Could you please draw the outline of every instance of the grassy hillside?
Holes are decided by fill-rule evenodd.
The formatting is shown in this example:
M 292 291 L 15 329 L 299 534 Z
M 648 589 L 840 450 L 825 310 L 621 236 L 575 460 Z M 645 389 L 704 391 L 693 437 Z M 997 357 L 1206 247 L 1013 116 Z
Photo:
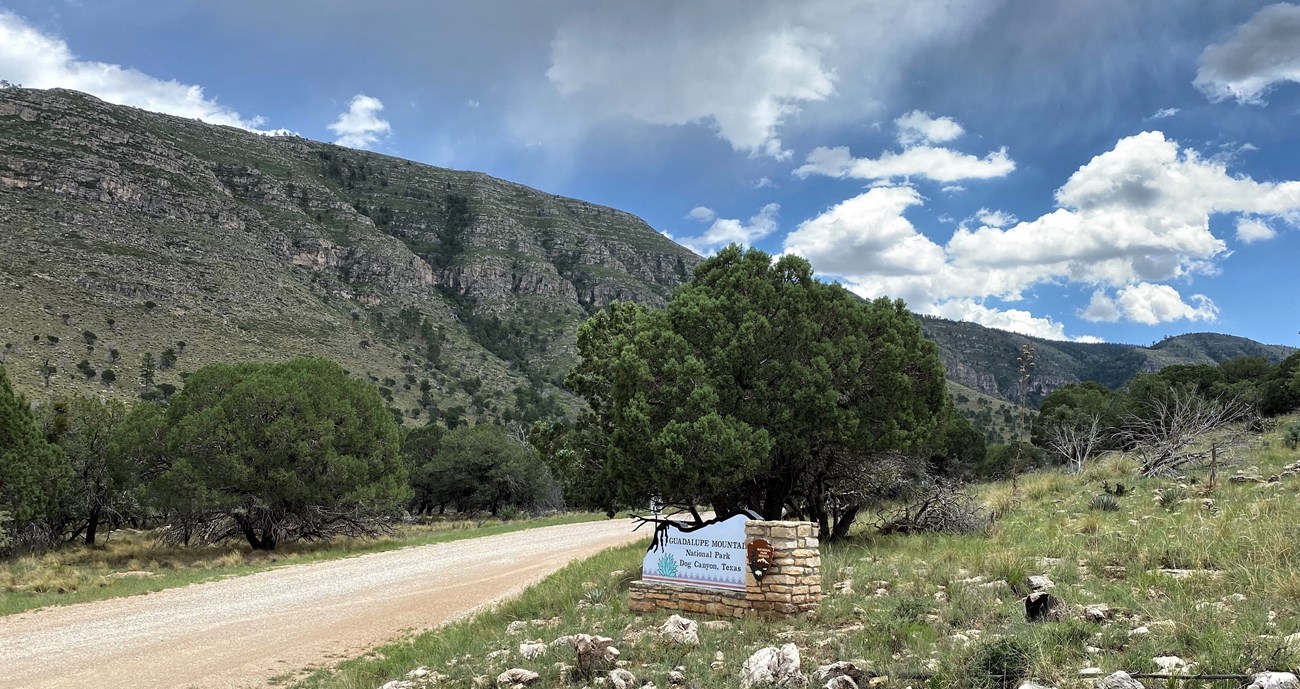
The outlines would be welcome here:
M 986 443 L 1007 443 L 1012 441 L 1019 435 L 1027 435 L 1029 426 L 1032 422 L 1032 416 L 1025 416 L 1023 422 L 1026 428 L 1020 429 L 1022 413 L 1033 414 L 1020 406 L 1001 399 L 989 396 L 950 380 L 948 386 L 957 412 L 971 422 L 972 426 L 984 436 Z
M 394 158 L 295 138 L 270 137 L 110 104 L 73 91 L 5 89 L 0 94 L 0 286 L 6 306 L 0 313 L 0 353 L 17 385 L 35 397 L 76 390 L 132 398 L 142 391 L 138 369 L 146 351 L 157 358 L 170 347 L 180 356 L 174 368 L 160 372 L 156 382 L 179 386 L 184 373 L 210 362 L 326 356 L 375 383 L 401 414 L 419 420 L 457 408 L 462 417 L 505 421 L 563 412 L 573 401 L 555 386 L 572 361 L 575 330 L 590 310 L 620 298 L 661 304 L 699 259 L 628 213 L 548 194 L 476 173 L 435 168 Z M 117 382 L 104 382 L 105 369 L 113 370 Z
M 1013 686 L 1028 678 L 1057 687 L 1092 687 L 1092 673 L 1160 672 L 1160 663 L 1181 663 L 1198 673 L 1250 673 L 1261 670 L 1297 670 L 1300 657 L 1300 626 L 1299 513 L 1293 508 L 1300 493 L 1300 452 L 1285 450 L 1275 435 L 1263 437 L 1209 490 L 1203 471 L 1172 479 L 1137 479 L 1131 462 L 1115 456 L 1091 467 L 1081 476 L 1049 472 L 1022 477 L 1017 490 L 1006 483 L 979 487 L 979 501 L 999 515 L 989 535 L 860 535 L 850 543 L 823 546 L 823 588 L 831 592 L 818 612 L 808 618 L 768 623 L 700 618 L 700 646 L 674 649 L 656 631 L 668 614 L 642 616 L 627 612 L 624 589 L 644 550 L 633 545 L 570 567 L 498 609 L 317 673 L 302 686 L 338 689 L 371 689 L 421 666 L 445 676 L 440 686 L 487 686 L 506 668 L 523 667 L 540 673 L 537 689 L 587 685 L 591 680 L 565 678 L 563 666 L 574 664 L 573 651 L 555 647 L 534 660 L 521 657 L 519 646 L 524 640 L 552 641 L 567 634 L 596 633 L 615 638 L 626 668 L 639 680 L 667 688 L 675 667 L 699 689 L 736 688 L 745 659 L 765 645 L 797 644 L 804 673 L 815 676 L 817 666 L 849 659 L 890 678 L 884 686 L 977 687 Z M 1060 621 L 1026 623 L 1023 599 L 1029 575 L 1047 575 L 1068 610 Z M 1132 488 L 1112 512 L 1091 507 L 1104 482 L 1123 482 Z M 1099 619 L 1087 619 L 1083 607 L 1107 605 Z M 1252 478 L 1240 482 L 1226 480 L 1231 470 Z

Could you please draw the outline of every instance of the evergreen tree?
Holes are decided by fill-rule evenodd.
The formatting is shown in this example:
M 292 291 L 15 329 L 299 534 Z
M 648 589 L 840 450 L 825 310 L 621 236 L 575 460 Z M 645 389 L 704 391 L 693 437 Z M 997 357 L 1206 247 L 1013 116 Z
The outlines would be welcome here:
M 348 376 L 336 363 L 317 359 L 300 359 L 286 362 L 207 366 L 191 375 L 158 422 L 166 428 L 167 463 L 154 483 L 153 493 L 170 505 L 223 517 L 236 525 L 231 535 L 242 535 L 254 549 L 273 550 L 279 542 L 290 539 L 319 539 L 341 534 L 367 535 L 374 520 L 389 516 L 411 497 L 407 474 L 401 460 L 399 429 L 374 388 Z
M 141 357 L 140 374 L 141 380 L 146 390 L 154 387 L 155 373 L 157 369 L 157 364 L 154 355 L 150 352 L 145 352 Z
M 506 506 L 529 507 L 547 492 L 546 488 L 551 482 L 542 465 L 536 461 L 536 452 L 533 448 L 510 437 L 504 428 L 490 424 L 480 424 L 475 426 L 458 428 L 445 434 L 438 443 L 437 448 L 413 478 L 417 490 L 424 490 L 431 505 L 437 505 L 440 511 L 450 505 L 462 512 L 486 511 L 495 516 Z
M 12 388 L 4 368 L 0 366 L 0 512 L 7 513 L 8 524 L 0 524 L 0 529 L 13 533 L 45 530 L 57 516 L 61 504 L 67 493 L 71 476 L 71 468 L 62 449 L 46 440 L 36 416 L 26 399 Z
M 896 456 L 907 456 L 913 468 L 922 467 L 946 426 L 950 403 L 936 346 L 922 336 L 918 323 L 900 302 L 883 299 L 865 303 L 840 286 L 816 281 L 806 260 L 788 255 L 774 262 L 767 253 L 730 246 L 698 266 L 691 282 L 679 289 L 662 311 L 619 302 L 595 315 L 579 330 L 578 349 L 582 359 L 565 384 L 586 400 L 590 410 L 564 441 L 544 443 L 544 454 L 563 479 L 571 497 L 606 510 L 642 506 L 652 495 L 685 507 L 706 503 L 721 511 L 747 507 L 775 520 L 792 513 L 818 521 L 828 539 L 845 535 L 859 511 L 879 497 L 881 467 L 899 467 Z
M 128 410 L 124 404 L 115 400 L 102 401 L 97 399 L 79 396 L 48 402 L 43 409 L 43 423 L 47 438 L 59 445 L 67 456 L 72 472 L 70 489 L 61 520 L 72 537 L 83 534 L 86 545 L 94 545 L 106 518 L 124 506 L 128 493 L 136 483 L 134 473 L 120 450 L 113 447 L 114 437 Z

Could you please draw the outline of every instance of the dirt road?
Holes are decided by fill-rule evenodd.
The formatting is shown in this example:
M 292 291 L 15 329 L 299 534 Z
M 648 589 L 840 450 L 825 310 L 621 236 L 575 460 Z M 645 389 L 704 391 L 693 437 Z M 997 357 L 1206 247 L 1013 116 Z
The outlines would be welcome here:
M 431 628 L 516 593 L 570 561 L 645 536 L 625 520 L 548 527 L 279 569 L 247 576 L 142 595 L 0 617 L 0 687 L 31 689 L 85 687 L 132 689 L 174 687 L 230 688 L 268 686 L 269 678 L 354 655 L 399 636 L 406 630 Z

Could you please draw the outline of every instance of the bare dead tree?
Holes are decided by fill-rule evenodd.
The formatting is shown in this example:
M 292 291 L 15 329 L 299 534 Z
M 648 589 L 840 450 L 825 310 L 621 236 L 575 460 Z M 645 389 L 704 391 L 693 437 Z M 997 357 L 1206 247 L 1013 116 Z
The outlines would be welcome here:
M 891 511 L 881 510 L 877 514 L 879 520 L 877 526 L 879 534 L 912 533 L 951 533 L 955 534 L 984 533 L 992 526 L 992 515 L 984 511 L 970 494 L 958 483 L 934 482 L 925 490 L 918 493 L 912 501 Z
M 1230 448 L 1243 442 L 1247 436 L 1246 423 L 1256 414 L 1251 405 L 1238 398 L 1208 399 L 1191 392 L 1175 391 L 1167 398 L 1150 400 L 1145 415 L 1127 417 L 1124 429 L 1120 435 L 1127 445 L 1133 446 L 1141 461 L 1140 473 L 1145 476 L 1167 474 L 1191 464 L 1199 463 L 1211 455 L 1212 447 L 1205 443 L 1213 433 L 1219 448 Z
M 1103 440 L 1103 432 L 1100 425 L 1100 415 L 1093 413 L 1085 426 L 1064 422 L 1052 425 L 1047 431 L 1046 440 L 1048 449 L 1064 458 L 1068 468 L 1073 473 L 1081 473 L 1087 460 L 1091 459 L 1096 453 Z

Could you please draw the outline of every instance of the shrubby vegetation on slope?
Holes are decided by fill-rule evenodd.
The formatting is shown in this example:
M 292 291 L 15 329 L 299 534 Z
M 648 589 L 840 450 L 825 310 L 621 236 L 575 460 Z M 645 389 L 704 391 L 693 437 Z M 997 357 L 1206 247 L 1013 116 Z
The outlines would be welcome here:
M 1112 390 L 1093 382 L 1070 385 L 1057 389 L 1045 398 L 1033 424 L 1032 441 L 1046 451 L 1044 458 L 1070 465 L 1077 471 L 1089 459 L 1109 450 L 1137 450 L 1148 459 L 1144 471 L 1151 473 L 1177 470 L 1184 462 L 1204 460 L 1217 443 L 1229 445 L 1245 437 L 1239 432 L 1227 437 L 1215 432 L 1262 416 L 1266 419 L 1300 409 L 1300 353 L 1295 353 L 1276 365 L 1259 356 L 1239 357 L 1217 365 L 1173 365 L 1154 373 L 1139 373 L 1123 390 Z
M 11 544 L 18 538 L 44 537 L 32 531 L 57 518 L 71 478 L 71 469 L 62 448 L 46 439 L 42 433 L 36 417 L 26 399 L 15 391 L 11 385 L 4 367 L 0 366 L 0 542 Z

